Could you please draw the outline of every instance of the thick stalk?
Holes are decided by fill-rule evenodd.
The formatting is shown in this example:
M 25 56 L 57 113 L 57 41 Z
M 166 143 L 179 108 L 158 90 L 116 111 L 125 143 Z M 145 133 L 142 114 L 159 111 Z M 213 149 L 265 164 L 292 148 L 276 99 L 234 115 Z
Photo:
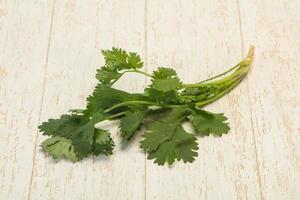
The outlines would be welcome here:
M 165 108 L 171 108 L 180 107 L 183 105 L 175 105 L 163 104 L 163 105 L 155 103 L 156 102 L 144 101 L 125 101 L 127 102 L 123 102 L 115 105 L 110 108 L 107 109 L 103 112 L 107 113 L 117 108 L 130 105 L 142 105 L 157 106 Z
M 202 107 L 218 99 L 227 93 L 235 87 L 241 82 L 248 72 L 253 61 L 254 51 L 254 46 L 251 46 L 249 52 L 247 56 L 243 61 L 239 63 L 239 67 L 230 75 L 220 80 L 215 81 L 207 83 L 201 83 L 203 84 L 197 83 L 198 87 L 203 87 L 209 85 L 213 85 L 224 84 L 227 88 L 223 89 L 216 94 L 209 98 L 199 102 L 195 102 L 197 107 Z
M 198 83 L 192 84 L 184 84 L 184 87 L 189 88 L 199 87 L 213 85 L 217 84 L 221 84 L 230 80 L 242 73 L 246 73 L 248 72 L 253 61 L 254 51 L 254 46 L 250 46 L 250 48 L 247 57 L 242 61 L 236 65 L 225 72 L 218 75 L 210 78 L 206 80 L 202 81 Z M 222 79 L 216 80 L 214 79 L 216 79 L 227 74 L 234 70 L 234 72 L 228 76 Z
M 196 103 L 196 107 L 201 108 L 215 101 L 227 93 L 240 83 L 243 78 L 242 78 L 237 81 L 236 81 L 228 86 L 226 88 L 215 95 L 203 101 L 201 101 Z

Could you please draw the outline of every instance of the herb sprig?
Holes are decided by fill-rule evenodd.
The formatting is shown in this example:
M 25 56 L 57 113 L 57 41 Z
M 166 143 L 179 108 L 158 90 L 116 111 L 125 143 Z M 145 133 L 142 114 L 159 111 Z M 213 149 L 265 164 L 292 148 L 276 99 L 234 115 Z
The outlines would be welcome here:
M 247 73 L 253 60 L 254 47 L 251 47 L 246 58 L 233 67 L 221 74 L 200 82 L 192 84 L 185 84 L 181 82 L 174 69 L 160 67 L 151 74 L 142 71 L 143 63 L 139 55 L 117 48 L 102 51 L 105 61 L 104 66 L 97 70 L 96 77 L 99 81 L 92 94 L 87 99 L 87 105 L 85 109 L 71 109 L 68 114 L 63 115 L 58 119 L 50 119 L 39 126 L 39 130 L 50 137 L 42 143 L 42 149 L 56 159 L 65 158 L 75 162 L 91 155 L 97 156 L 101 154 L 108 155 L 113 154 L 114 143 L 108 131 L 100 128 L 95 128 L 96 124 L 105 120 L 119 120 L 122 141 L 130 141 L 144 124 L 145 129 L 140 146 L 148 155 L 148 159 L 153 159 L 159 166 L 165 163 L 172 164 L 175 160 L 192 163 L 197 155 L 198 146 L 196 136 L 207 136 L 211 134 L 217 136 L 228 133 L 229 129 L 226 117 L 222 114 L 216 114 L 203 110 L 204 106 L 213 102 L 223 96 L 240 83 Z M 138 73 L 151 78 L 151 84 L 147 86 L 143 93 L 130 93 L 116 89 L 112 87 L 124 74 L 130 72 Z M 196 133 L 189 133 L 182 127 L 182 123 L 189 121 L 193 126 Z

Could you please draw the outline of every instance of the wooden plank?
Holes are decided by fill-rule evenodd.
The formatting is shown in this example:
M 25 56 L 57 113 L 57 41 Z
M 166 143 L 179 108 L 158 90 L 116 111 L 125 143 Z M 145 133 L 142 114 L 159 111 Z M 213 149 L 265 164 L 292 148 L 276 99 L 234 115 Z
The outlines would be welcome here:
M 144 2 L 139 0 L 113 1 L 74 1 L 57 1 L 55 6 L 53 28 L 49 53 L 49 63 L 42 114 L 42 120 L 57 117 L 71 108 L 83 108 L 86 104 L 85 99 L 92 91 L 96 83 L 95 74 L 96 69 L 104 62 L 100 53 L 101 49 L 110 48 L 114 45 L 143 54 L 144 36 Z M 38 150 L 36 155 L 30 199 L 142 199 L 144 195 L 144 156 L 139 149 L 136 140 L 129 149 L 121 149 L 120 141 L 115 139 L 117 146 L 112 157 L 107 158 L 103 157 L 86 159 L 78 163 L 74 163 L 63 161 L 57 163 Z M 130 75 L 122 79 L 122 84 L 118 84 L 118 88 L 133 91 L 142 90 L 145 79 Z M 110 129 L 116 138 L 117 126 L 114 122 Z M 39 136 L 38 146 L 46 137 Z
M 27 199 L 32 166 L 32 157 L 34 149 L 34 140 L 37 133 L 37 127 L 40 116 L 40 109 L 41 97 L 43 86 L 45 66 L 45 62 L 47 55 L 47 49 L 52 5 L 52 1 L 25 1 L 27 2 L 0 1 L 0 99 L 0 133 L 1 137 L 0 142 L 0 199 Z
M 199 155 L 195 162 L 191 164 L 176 163 L 172 168 L 156 166 L 152 161 L 147 161 L 146 190 L 146 199 L 257 199 L 261 198 L 254 143 L 251 125 L 251 114 L 248 103 L 246 83 L 244 82 L 228 95 L 212 105 L 208 106 L 207 110 L 218 112 L 224 112 L 228 118 L 232 128 L 229 134 L 220 138 L 209 137 L 199 138 Z M 237 7 L 236 2 L 211 0 L 203 1 L 183 1 L 179 0 L 173 1 L 164 1 L 155 0 L 148 1 L 147 20 L 148 51 L 147 58 L 149 72 L 159 66 L 169 66 L 176 69 L 184 82 L 195 82 L 217 73 L 221 73 L 241 60 L 241 43 Z
M 248 80 L 249 86 L 249 93 L 250 103 L 254 124 L 254 131 L 257 143 L 258 159 L 261 178 L 263 199 L 300 199 L 300 193 L 299 189 L 300 181 L 300 157 L 298 152 L 300 151 L 300 131 L 299 127 L 300 109 L 300 100 L 299 86 L 300 72 L 299 68 L 300 64 L 300 28 L 299 24 L 300 18 L 300 1 L 286 1 L 282 0 L 276 1 L 262 0 L 264 1 L 240 1 L 241 19 L 243 29 L 243 40 L 246 46 L 251 42 L 257 46 L 256 55 L 254 67 Z
M 137 0 L 129 1 L 74 1 L 56 1 L 51 38 L 50 32 L 53 1 L 0 1 L 0 134 L 0 199 L 93 199 L 265 199 L 300 199 L 298 188 L 300 180 L 299 129 L 300 104 L 297 83 L 299 79 L 300 45 L 299 13 L 300 5 L 298 1 L 240 1 L 234 2 L 214 1 L 167 1 L 151 0 L 145 6 L 144 1 Z M 224 112 L 229 119 L 232 129 L 228 136 L 199 138 L 199 156 L 193 164 L 176 163 L 172 168 L 156 166 L 151 160 L 144 166 L 144 156 L 138 146 L 138 137 L 128 149 L 120 149 L 119 140 L 114 155 L 108 159 L 103 157 L 88 159 L 76 164 L 64 161 L 56 163 L 40 151 L 39 145 L 46 138 L 39 135 L 36 143 L 37 126 L 40 121 L 59 116 L 70 108 L 84 107 L 86 97 L 92 90 L 96 82 L 94 78 L 95 70 L 103 61 L 98 50 L 116 45 L 141 53 L 147 51 L 146 61 L 148 73 L 160 65 L 174 67 L 185 82 L 194 82 L 223 71 L 241 59 L 241 50 L 245 54 L 250 43 L 257 46 L 254 65 L 246 81 L 224 98 L 208 107 L 207 111 Z M 142 91 L 144 79 L 130 74 L 117 87 L 131 91 Z M 113 133 L 117 133 L 117 124 L 113 123 L 110 129 Z

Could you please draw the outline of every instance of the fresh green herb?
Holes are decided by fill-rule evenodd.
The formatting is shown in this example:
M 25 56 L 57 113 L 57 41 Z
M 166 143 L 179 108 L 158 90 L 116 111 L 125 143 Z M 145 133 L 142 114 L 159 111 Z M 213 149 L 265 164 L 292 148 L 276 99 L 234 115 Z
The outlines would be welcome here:
M 70 110 L 69 114 L 62 115 L 59 119 L 50 119 L 39 126 L 40 131 L 49 136 L 42 144 L 42 149 L 56 159 L 66 158 L 72 161 L 77 161 L 91 155 L 110 155 L 113 151 L 114 143 L 108 131 L 94 127 L 98 123 L 105 120 L 120 120 L 120 134 L 124 141 L 129 142 L 144 124 L 145 130 L 140 147 L 148 153 L 148 159 L 153 159 L 159 166 L 165 163 L 172 164 L 175 160 L 192 163 L 197 155 L 198 146 L 196 136 L 207 136 L 211 134 L 217 136 L 228 133 L 229 129 L 226 117 L 222 114 L 216 114 L 203 110 L 204 106 L 220 98 L 241 82 L 249 70 L 253 59 L 254 47 L 250 47 L 248 56 L 232 68 L 221 74 L 194 84 L 185 84 L 180 81 L 175 70 L 168 68 L 159 68 L 151 74 L 141 71 L 143 64 L 139 55 L 135 53 L 130 53 L 118 48 L 102 51 L 105 61 L 104 66 L 97 70 L 96 77 L 99 81 L 93 93 L 87 99 L 87 105 L 85 109 L 76 109 Z M 135 72 L 151 78 L 151 84 L 145 89 L 144 93 L 128 93 L 111 87 L 124 73 Z M 191 122 L 197 134 L 189 133 L 181 126 L 185 122 Z

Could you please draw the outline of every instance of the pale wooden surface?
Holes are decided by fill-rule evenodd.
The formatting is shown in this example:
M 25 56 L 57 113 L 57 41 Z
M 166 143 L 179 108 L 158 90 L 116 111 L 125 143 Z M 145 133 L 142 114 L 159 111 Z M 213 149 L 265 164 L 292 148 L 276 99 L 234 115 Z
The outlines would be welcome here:
M 106 199 L 111 200 L 172 199 L 300 199 L 300 94 L 299 90 L 300 68 L 300 1 L 272 0 L 204 0 L 200 1 L 192 0 L 89 0 L 85 1 L 75 0 L 42 0 L 0 0 L 0 199 L 10 200 L 29 199 Z M 228 95 L 206 108 L 218 112 L 224 112 L 229 119 L 232 128 L 229 135 L 219 138 L 208 137 L 199 139 L 199 155 L 193 164 L 176 163 L 173 167 L 160 167 L 147 160 L 138 146 L 138 137 L 128 149 L 121 149 L 118 142 L 113 156 L 106 158 L 90 158 L 75 164 L 64 161 L 56 163 L 40 151 L 39 145 L 45 139 L 37 132 L 37 125 L 51 117 L 57 117 L 71 108 L 84 107 L 85 97 L 92 91 L 96 81 L 94 77 L 95 71 L 103 62 L 99 52 L 103 49 L 117 46 L 138 52 L 145 61 L 145 70 L 150 72 L 159 66 L 169 66 L 175 68 L 185 82 L 194 82 L 222 71 L 239 61 L 245 54 L 250 43 L 256 46 L 255 59 L 251 72 L 245 81 Z M 127 75 L 117 87 L 131 91 L 142 91 L 148 80 L 140 76 Z M 116 140 L 118 135 L 117 123 L 111 129 Z

